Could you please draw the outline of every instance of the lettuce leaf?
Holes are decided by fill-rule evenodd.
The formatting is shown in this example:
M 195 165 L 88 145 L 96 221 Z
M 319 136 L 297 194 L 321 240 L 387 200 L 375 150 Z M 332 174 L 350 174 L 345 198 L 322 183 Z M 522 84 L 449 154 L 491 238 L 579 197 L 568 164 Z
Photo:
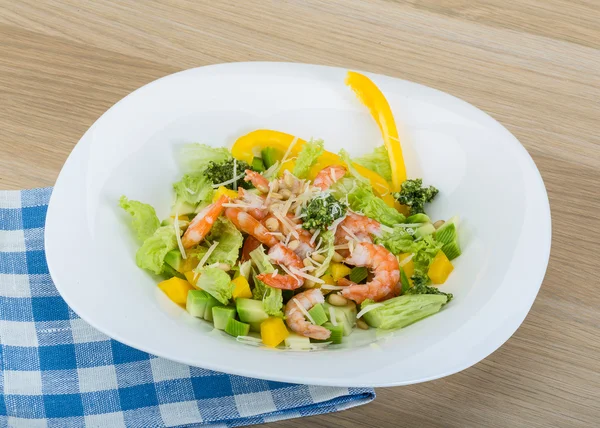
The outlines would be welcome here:
M 364 314 L 365 321 L 372 327 L 383 329 L 399 329 L 436 313 L 448 302 L 449 298 L 443 294 L 412 294 L 410 295 L 403 295 L 381 302 L 382 305 Z M 365 300 L 361 305 L 361 310 L 374 303 L 372 300 Z
M 209 234 L 203 242 L 198 247 L 194 254 L 198 259 L 202 259 L 207 252 L 209 247 L 209 243 L 217 241 L 218 244 L 206 260 L 205 265 L 210 265 L 216 263 L 225 263 L 231 266 L 235 265 L 239 257 L 239 251 L 243 244 L 243 237 L 241 233 L 229 220 L 223 217 L 219 217 L 213 226 Z M 199 273 L 200 267 L 195 270 Z
M 263 301 L 263 307 L 266 313 L 272 316 L 283 316 L 282 307 L 283 309 L 283 299 L 282 290 L 268 286 L 254 276 L 254 282 L 255 286 L 253 290 L 253 297 L 254 299 Z M 272 264 L 262 245 L 250 252 L 250 258 L 255 266 L 258 273 L 270 273 L 275 271 L 275 268 Z
M 385 233 L 382 237 L 374 239 L 376 243 L 382 245 L 392 253 L 396 255 L 403 253 L 412 253 L 415 248 L 414 238 L 407 232 L 405 228 L 401 228 L 395 227 L 391 233 Z
M 226 148 L 221 147 L 217 148 L 198 143 L 194 143 L 192 144 L 186 144 L 180 152 L 179 157 L 182 168 L 184 169 L 186 173 L 202 173 L 206 168 L 210 162 L 220 163 L 224 161 L 228 160 L 232 157 L 230 151 Z
M 392 180 L 392 171 L 387 150 L 385 146 L 382 146 L 375 148 L 373 152 L 354 159 L 354 162 L 364 167 L 377 173 L 390 183 Z
M 413 259 L 415 275 L 421 274 L 427 276 L 427 272 L 433 259 L 442 248 L 443 244 L 436 241 L 431 235 L 427 235 L 422 239 L 413 243 L 412 253 L 414 253 Z
M 334 233 L 329 230 L 325 232 L 320 234 L 322 241 L 321 247 L 327 249 L 325 254 L 325 258 L 320 267 L 310 274 L 320 278 L 325 273 L 329 267 L 332 258 L 335 251 L 334 244 Z
M 311 141 L 305 144 L 297 157 L 293 173 L 297 178 L 306 178 L 311 168 L 317 161 L 324 151 L 324 144 L 323 140 Z
M 157 228 L 153 235 L 146 239 L 136 253 L 136 264 L 141 268 L 146 269 L 158 275 L 162 273 L 164 269 L 164 258 L 168 252 L 178 247 L 174 229 L 171 225 Z
M 351 189 L 348 189 L 347 197 L 348 203 L 351 209 L 372 218 L 380 223 L 390 227 L 405 221 L 405 216 L 392 207 L 388 206 L 383 200 L 375 195 L 370 186 L 356 181 L 355 184 Z M 344 198 L 343 194 L 339 196 Z M 340 180 L 339 182 L 345 183 Z
M 177 197 L 177 202 L 182 201 L 191 205 L 195 205 L 201 202 L 208 202 L 212 199 L 213 191 L 212 185 L 205 176 L 205 174 L 197 173 L 195 174 L 185 174 L 180 181 L 173 184 L 174 189 Z
M 152 235 L 160 226 L 160 222 L 153 207 L 148 204 L 133 200 L 129 200 L 124 195 L 119 200 L 119 206 L 129 213 L 132 217 L 131 225 L 137 235 L 138 240 L 142 242 Z
M 207 292 L 217 300 L 224 305 L 227 305 L 232 296 L 234 285 L 226 272 L 218 268 L 206 267 L 199 270 L 200 275 L 197 284 L 198 287 Z

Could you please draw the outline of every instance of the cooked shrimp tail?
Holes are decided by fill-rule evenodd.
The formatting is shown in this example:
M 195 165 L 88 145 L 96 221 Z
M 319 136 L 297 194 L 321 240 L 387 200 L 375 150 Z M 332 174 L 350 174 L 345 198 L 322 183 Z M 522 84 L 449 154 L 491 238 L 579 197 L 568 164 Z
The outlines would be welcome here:
M 279 243 L 272 247 L 271 247 L 268 253 L 270 259 L 276 264 L 290 268 L 293 270 L 300 270 L 303 266 L 303 262 L 296 253 L 281 243 Z M 278 274 L 264 273 L 257 276 L 258 279 L 262 281 L 267 285 L 276 288 L 291 290 L 301 287 L 304 283 L 304 279 L 300 276 L 287 274 L 286 275 Z
M 345 175 L 347 171 L 345 167 L 340 165 L 333 165 L 326 167 L 319 172 L 313 181 L 313 185 L 323 190 L 328 190 L 331 186 Z
M 223 211 L 223 204 L 229 200 L 228 196 L 222 195 L 217 201 L 203 209 L 203 210 L 196 215 L 189 225 L 181 240 L 184 248 L 190 248 L 198 244 L 204 239 L 211 229 L 214 223 Z
M 262 243 L 270 247 L 276 245 L 279 241 L 270 233 L 266 227 L 262 225 L 259 221 L 250 214 L 238 208 L 230 207 L 225 210 L 226 216 L 238 229 L 252 236 Z
M 339 285 L 349 285 L 341 291 L 341 295 L 358 303 L 362 303 L 366 299 L 377 301 L 385 300 L 388 296 L 397 294 L 397 289 L 400 278 L 399 264 L 397 258 L 383 246 L 365 242 L 361 242 L 355 247 L 353 252 L 350 257 L 346 258 L 345 262 L 350 265 L 367 267 L 371 269 L 373 274 L 373 278 L 365 284 L 356 284 L 349 282 L 338 282 Z
M 269 193 L 269 181 L 263 176 L 259 173 L 255 171 L 251 170 L 245 170 L 245 174 L 244 180 L 247 182 L 251 182 L 254 186 L 257 189 L 263 193 Z
M 318 289 L 311 289 L 295 295 L 286 305 L 285 310 L 286 322 L 289 328 L 297 334 L 319 340 L 325 340 L 329 338 L 332 333 L 324 327 L 315 325 L 311 323 L 306 319 L 303 311 L 297 306 L 300 305 L 307 311 L 317 304 L 324 303 L 324 298 L 322 292 Z

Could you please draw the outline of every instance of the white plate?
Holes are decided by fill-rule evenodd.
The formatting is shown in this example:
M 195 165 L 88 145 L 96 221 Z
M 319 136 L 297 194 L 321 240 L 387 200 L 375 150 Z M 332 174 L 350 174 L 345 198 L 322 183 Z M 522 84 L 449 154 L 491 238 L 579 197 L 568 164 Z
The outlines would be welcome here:
M 377 125 L 344 82 L 346 70 L 319 66 L 281 63 L 235 63 L 198 68 L 167 76 L 136 90 L 107 111 L 83 136 L 64 165 L 51 198 L 46 225 L 46 252 L 51 275 L 61 295 L 82 318 L 101 331 L 125 344 L 175 361 L 229 373 L 279 381 L 338 386 L 390 386 L 422 382 L 455 373 L 477 363 L 503 344 L 523 321 L 534 300 L 543 279 L 549 256 L 551 232 L 549 204 L 542 180 L 532 159 L 513 135 L 491 117 L 467 103 L 439 91 L 395 78 L 369 74 L 388 99 L 398 122 L 410 177 L 424 177 L 425 182 L 437 186 L 441 192 L 428 210 L 434 219 L 461 215 L 460 237 L 464 251 L 444 289 L 455 294 L 455 299 L 438 314 L 365 346 L 374 332 L 360 333 L 343 349 L 301 353 L 254 348 L 210 331 L 208 323 L 190 317 L 185 311 L 169 301 L 156 286 L 157 279 L 136 267 L 134 257 L 137 245 L 129 228 L 129 217 L 116 205 L 120 194 L 152 204 L 161 218 L 167 215 L 172 199 L 172 183 L 181 177 L 174 156 L 180 144 L 193 142 L 229 147 L 238 136 L 260 127 L 281 130 L 304 138 L 321 137 L 332 152 L 344 147 L 356 155 L 382 144 Z

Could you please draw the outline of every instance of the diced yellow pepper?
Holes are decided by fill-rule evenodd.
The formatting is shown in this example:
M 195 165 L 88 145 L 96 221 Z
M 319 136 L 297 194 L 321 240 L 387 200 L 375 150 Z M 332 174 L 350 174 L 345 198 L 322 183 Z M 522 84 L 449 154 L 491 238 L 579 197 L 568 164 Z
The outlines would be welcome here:
M 336 284 L 331 274 L 325 274 L 319 278 L 324 281 L 324 284 L 317 284 L 316 287 L 321 289 L 322 293 L 325 295 L 331 292 L 333 290 L 325 289 L 324 289 L 320 287 L 325 284 L 332 285 L 336 285 Z
M 231 281 L 234 285 L 234 289 L 232 293 L 233 299 L 242 298 L 252 298 L 253 296 L 251 291 L 250 286 L 247 280 L 244 276 L 239 276 Z
M 388 102 L 383 94 L 377 86 L 368 77 L 356 72 L 349 71 L 346 78 L 345 82 L 355 93 L 359 99 L 369 110 L 380 129 L 389 156 L 392 173 L 392 187 L 393 191 L 400 191 L 401 185 L 407 178 L 403 155 L 393 114 Z
M 178 215 L 178 220 L 187 221 L 189 221 L 189 219 L 188 215 Z M 173 215 L 169 217 L 172 218 L 170 219 L 174 219 L 176 217 Z
M 192 270 L 190 270 L 183 273 L 187 280 L 191 285 L 197 289 L 199 289 L 199 287 L 197 287 L 197 282 L 200 276 L 200 274 Z
M 434 284 L 443 284 L 447 279 L 450 274 L 454 268 L 453 266 L 446 256 L 443 251 L 440 250 L 436 255 L 433 260 L 430 266 L 428 271 L 428 275 Z
M 232 199 L 234 199 L 238 197 L 238 192 L 233 190 L 228 189 L 224 186 L 220 186 L 214 194 L 213 197 L 212 202 L 216 202 L 220 197 L 224 195 Z
M 286 327 L 282 319 L 277 317 L 271 317 L 266 320 L 262 322 L 260 327 L 262 340 L 265 345 L 271 347 L 276 347 L 282 342 L 289 336 L 289 332 Z
M 194 288 L 189 282 L 183 279 L 176 277 L 174 277 L 167 280 L 161 282 L 157 285 L 171 300 L 177 304 L 184 306 L 186 304 L 188 292 Z
M 350 274 L 351 270 L 351 268 L 341 263 L 337 263 L 335 262 L 330 264 L 330 268 L 332 277 L 334 281 L 335 282 L 336 282 L 340 279 Z

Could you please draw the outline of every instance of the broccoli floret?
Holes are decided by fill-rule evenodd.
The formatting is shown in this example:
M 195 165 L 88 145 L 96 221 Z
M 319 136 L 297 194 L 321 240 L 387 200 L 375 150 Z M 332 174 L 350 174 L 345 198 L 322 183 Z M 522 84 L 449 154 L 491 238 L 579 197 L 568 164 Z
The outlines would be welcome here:
M 229 159 L 222 162 L 217 163 L 210 161 L 203 174 L 208 178 L 208 180 L 214 184 L 222 183 L 232 179 L 234 176 L 234 159 Z M 247 169 L 252 169 L 247 162 L 237 160 L 236 172 L 238 176 Z M 251 183 L 245 182 L 241 177 L 236 184 L 246 189 L 252 188 Z M 233 182 L 225 186 L 229 189 L 236 190 L 238 189 L 233 189 Z
M 401 187 L 401 191 L 394 194 L 394 198 L 401 204 L 408 206 L 410 209 L 410 215 L 420 213 L 424 213 L 424 204 L 432 201 L 439 191 L 438 189 L 432 186 L 426 187 L 422 187 L 422 179 L 415 179 L 413 180 L 407 180 L 402 183 Z
M 301 213 L 304 217 L 303 228 L 309 230 L 315 230 L 317 229 L 324 230 L 332 224 L 335 220 L 344 216 L 348 208 L 346 204 L 337 200 L 330 194 L 324 194 L 314 198 L 303 208 Z
M 428 281 L 428 277 L 424 277 L 421 275 L 411 277 L 414 283 L 413 287 L 410 288 L 403 293 L 407 295 L 416 294 L 436 294 L 443 295 L 447 296 L 447 304 L 453 299 L 453 294 L 441 292 L 438 288 L 431 286 L 426 285 L 422 282 L 424 278 L 427 278 L 426 281 Z

